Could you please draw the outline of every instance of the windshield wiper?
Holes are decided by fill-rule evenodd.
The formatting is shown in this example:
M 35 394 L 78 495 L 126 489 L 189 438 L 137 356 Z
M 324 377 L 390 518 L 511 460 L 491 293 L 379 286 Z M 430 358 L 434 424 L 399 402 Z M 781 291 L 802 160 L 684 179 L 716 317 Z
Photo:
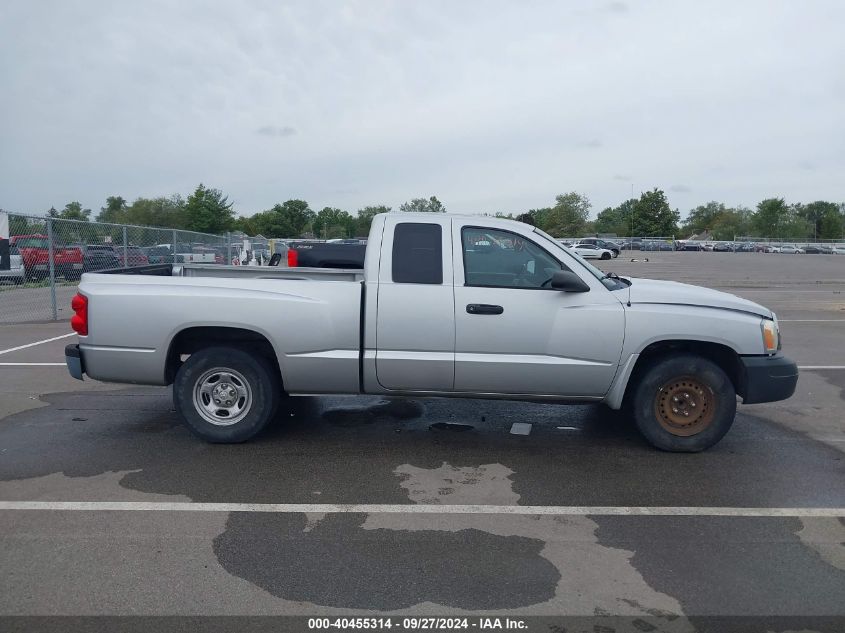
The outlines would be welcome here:
M 611 279 L 622 283 L 626 285 L 626 286 L 630 286 L 632 282 L 628 279 L 620 277 L 617 273 L 612 272 L 608 272 L 600 279 L 602 280 L 607 279 Z

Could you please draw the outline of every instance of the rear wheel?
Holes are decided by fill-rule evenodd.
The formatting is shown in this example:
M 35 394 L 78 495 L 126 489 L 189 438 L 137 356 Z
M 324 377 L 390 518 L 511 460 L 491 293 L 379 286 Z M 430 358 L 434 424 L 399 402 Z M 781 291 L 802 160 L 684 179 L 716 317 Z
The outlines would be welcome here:
M 604 252 L 606 253 L 602 253 L 600 259 L 604 260 L 608 260 L 612 258 L 611 257 L 610 253 Z
M 275 415 L 279 404 L 281 387 L 275 368 L 263 357 L 249 354 L 240 349 L 220 346 L 207 348 L 194 353 L 179 368 L 173 385 L 174 403 L 177 411 L 192 432 L 206 441 L 216 443 L 237 443 L 251 439 L 265 428 Z
M 710 360 L 695 355 L 679 355 L 660 359 L 643 374 L 634 388 L 631 406 L 636 426 L 642 435 L 654 446 L 662 450 L 677 452 L 699 452 L 717 444 L 733 425 L 736 409 L 736 394 L 732 382 L 722 369 Z

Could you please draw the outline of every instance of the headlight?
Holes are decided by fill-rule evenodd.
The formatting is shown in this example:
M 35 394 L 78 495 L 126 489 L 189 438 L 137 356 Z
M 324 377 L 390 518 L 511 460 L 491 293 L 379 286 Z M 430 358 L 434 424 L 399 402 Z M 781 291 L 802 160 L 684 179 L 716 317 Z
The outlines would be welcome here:
M 766 353 L 776 353 L 780 348 L 780 343 L 779 330 L 776 318 L 774 320 L 762 319 L 761 325 L 764 349 Z

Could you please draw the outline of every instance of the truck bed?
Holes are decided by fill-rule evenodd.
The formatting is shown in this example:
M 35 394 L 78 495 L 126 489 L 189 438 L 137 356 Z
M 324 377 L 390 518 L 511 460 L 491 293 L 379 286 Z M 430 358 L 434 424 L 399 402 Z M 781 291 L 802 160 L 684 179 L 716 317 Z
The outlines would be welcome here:
M 80 337 L 80 349 L 85 355 L 87 375 L 99 380 L 144 384 L 168 384 L 166 369 L 169 350 L 175 337 L 191 329 L 200 337 L 213 335 L 212 328 L 231 328 L 262 334 L 274 347 L 286 389 L 291 393 L 356 393 L 359 389 L 359 364 L 364 271 L 188 264 L 159 264 L 83 274 L 79 292 L 87 297 L 93 316 L 88 336 Z

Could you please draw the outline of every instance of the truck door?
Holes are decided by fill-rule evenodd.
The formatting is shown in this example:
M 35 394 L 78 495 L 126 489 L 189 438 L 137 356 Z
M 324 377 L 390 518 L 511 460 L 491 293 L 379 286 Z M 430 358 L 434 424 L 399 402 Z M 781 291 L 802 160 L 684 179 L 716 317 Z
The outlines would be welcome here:
M 616 371 L 624 335 L 624 310 L 619 300 L 599 282 L 589 292 L 569 293 L 551 289 L 548 283 L 554 270 L 569 269 L 545 248 L 528 236 L 502 229 L 464 225 L 456 219 L 453 228 L 455 283 L 455 321 L 456 325 L 455 392 L 578 396 L 603 396 L 609 388 Z
M 379 268 L 376 343 L 376 373 L 379 384 L 386 389 L 413 391 L 452 391 L 454 382 L 454 346 L 455 338 L 451 219 L 443 218 L 431 220 L 396 221 L 391 218 L 386 222 Z

